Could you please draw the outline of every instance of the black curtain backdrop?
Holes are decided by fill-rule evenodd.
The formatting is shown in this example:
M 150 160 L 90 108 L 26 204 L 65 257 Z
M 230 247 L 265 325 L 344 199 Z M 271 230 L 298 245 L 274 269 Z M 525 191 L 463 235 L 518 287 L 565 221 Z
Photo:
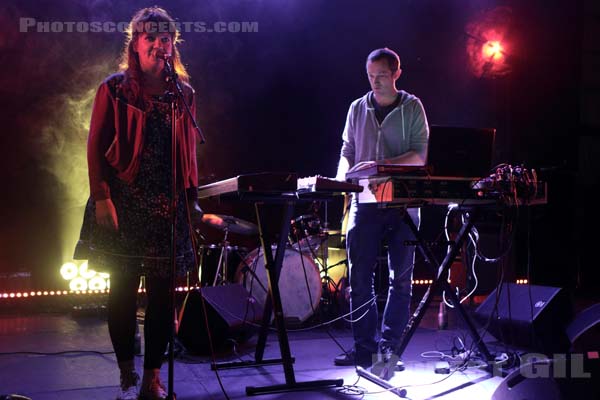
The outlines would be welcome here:
M 385 1 L 247 0 L 186 1 L 161 4 L 181 22 L 202 22 L 209 28 L 217 21 L 254 23 L 255 32 L 184 32 L 180 49 L 198 96 L 198 120 L 208 142 L 198 149 L 201 184 L 245 173 L 264 171 L 295 171 L 301 175 L 334 175 L 341 143 L 341 135 L 349 103 L 369 90 L 364 61 L 371 49 L 387 46 L 399 52 L 404 70 L 397 86 L 421 97 L 430 123 L 498 128 L 495 162 L 524 163 L 550 182 L 550 204 L 531 211 L 531 267 L 538 282 L 570 286 L 574 280 L 573 255 L 573 184 L 577 163 L 581 53 L 581 6 L 579 1 L 439 1 L 389 0 Z M 102 79 L 117 68 L 124 33 L 38 32 L 35 26 L 19 32 L 24 17 L 44 21 L 128 21 L 136 10 L 156 3 L 141 1 L 8 1 L 0 15 L 1 104 L 0 167 L 2 182 L 0 238 L 0 272 L 30 271 L 34 287 L 63 287 L 57 268 L 70 258 L 87 193 L 85 143 L 93 95 Z M 494 79 L 474 76 L 468 67 L 466 26 L 499 7 L 510 11 L 508 31 L 510 75 Z M 252 207 L 206 203 L 207 211 L 225 213 L 252 220 Z M 333 219 L 339 219 L 340 205 L 334 201 L 330 210 Z M 525 249 L 527 235 L 519 234 L 517 246 Z M 526 270 L 527 256 L 521 256 L 517 270 Z

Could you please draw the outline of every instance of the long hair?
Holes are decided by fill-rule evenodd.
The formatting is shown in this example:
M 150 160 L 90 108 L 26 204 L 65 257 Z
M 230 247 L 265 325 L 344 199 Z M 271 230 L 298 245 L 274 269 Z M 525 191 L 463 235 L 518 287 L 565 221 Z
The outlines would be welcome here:
M 181 60 L 177 45 L 181 42 L 180 33 L 174 20 L 165 9 L 156 6 L 141 9 L 135 13 L 130 22 L 126 32 L 127 37 L 124 46 L 119 67 L 125 74 L 123 85 L 124 94 L 130 103 L 135 104 L 139 104 L 142 96 L 142 81 L 143 77 L 138 55 L 134 50 L 134 45 L 138 39 L 141 33 L 148 32 L 156 33 L 159 32 L 168 32 L 171 37 L 173 50 L 172 57 L 173 66 L 180 79 L 185 83 L 189 83 L 189 75 Z

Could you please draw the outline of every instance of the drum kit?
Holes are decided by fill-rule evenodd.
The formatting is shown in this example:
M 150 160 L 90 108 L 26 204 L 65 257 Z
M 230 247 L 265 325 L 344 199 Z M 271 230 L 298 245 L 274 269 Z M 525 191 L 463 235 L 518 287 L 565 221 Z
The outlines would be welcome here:
M 279 286 L 284 317 L 290 323 L 302 323 L 315 314 L 321 303 L 327 301 L 330 289 L 337 284 L 328 274 L 327 260 L 329 232 L 324 227 L 318 215 L 309 214 L 299 216 L 291 221 L 289 240 L 284 252 L 284 257 L 279 279 Z M 205 244 L 198 247 L 200 281 L 202 285 L 224 285 L 230 283 L 241 283 L 246 289 L 259 303 L 264 304 L 268 290 L 268 282 L 262 248 L 258 247 L 248 252 L 246 248 L 231 245 L 228 240 L 229 233 L 244 235 L 258 235 L 257 225 L 232 216 L 215 214 L 205 214 L 203 220 L 206 224 L 223 232 L 224 238 L 219 244 Z M 276 251 L 277 246 L 272 244 L 272 251 Z

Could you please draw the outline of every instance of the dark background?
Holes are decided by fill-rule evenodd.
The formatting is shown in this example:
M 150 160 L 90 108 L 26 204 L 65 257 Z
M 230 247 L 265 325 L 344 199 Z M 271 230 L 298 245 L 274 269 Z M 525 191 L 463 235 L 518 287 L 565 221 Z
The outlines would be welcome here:
M 598 81 L 593 72 L 598 63 L 597 8 L 591 1 L 418 1 L 215 0 L 209 1 L 180 1 L 162 5 L 180 21 L 257 21 L 258 33 L 184 33 L 180 49 L 198 95 L 198 120 L 208 142 L 199 148 L 199 165 L 202 184 L 249 172 L 270 171 L 295 171 L 301 176 L 335 174 L 344 123 L 349 103 L 369 90 L 365 72 L 365 57 L 372 49 L 387 46 L 399 52 L 403 71 L 397 86 L 417 95 L 423 101 L 430 124 L 497 127 L 495 162 L 524 163 L 550 183 L 549 204 L 531 211 L 530 224 L 522 223 L 517 238 L 517 271 L 524 271 L 529 264 L 533 283 L 591 289 L 597 287 L 589 277 L 595 260 L 594 241 L 586 232 L 596 228 L 597 215 L 590 192 L 597 183 Z M 85 147 L 92 97 L 101 80 L 116 68 L 124 37 L 122 33 L 62 33 L 18 32 L 19 17 L 28 17 L 43 21 L 128 21 L 138 8 L 155 4 L 141 1 L 22 1 L 6 4 L 0 16 L 1 105 L 0 168 L 2 175 L 0 242 L 0 273 L 5 277 L 17 271 L 31 272 L 30 286 L 44 288 L 63 287 L 57 268 L 71 256 L 87 194 Z M 474 23 L 497 25 L 506 38 L 508 74 L 500 77 L 475 75 L 469 65 L 467 27 Z M 251 207 L 207 204 L 208 211 L 226 213 L 253 220 Z M 333 203 L 330 211 L 333 228 L 341 211 L 338 203 Z

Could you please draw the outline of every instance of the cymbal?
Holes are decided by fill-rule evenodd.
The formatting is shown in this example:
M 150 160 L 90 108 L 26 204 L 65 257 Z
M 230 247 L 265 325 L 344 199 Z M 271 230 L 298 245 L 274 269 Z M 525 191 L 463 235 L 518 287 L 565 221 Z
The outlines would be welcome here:
M 258 226 L 252 223 L 229 215 L 211 214 L 204 214 L 202 220 L 206 224 L 220 230 L 243 235 L 254 235 L 258 233 Z

